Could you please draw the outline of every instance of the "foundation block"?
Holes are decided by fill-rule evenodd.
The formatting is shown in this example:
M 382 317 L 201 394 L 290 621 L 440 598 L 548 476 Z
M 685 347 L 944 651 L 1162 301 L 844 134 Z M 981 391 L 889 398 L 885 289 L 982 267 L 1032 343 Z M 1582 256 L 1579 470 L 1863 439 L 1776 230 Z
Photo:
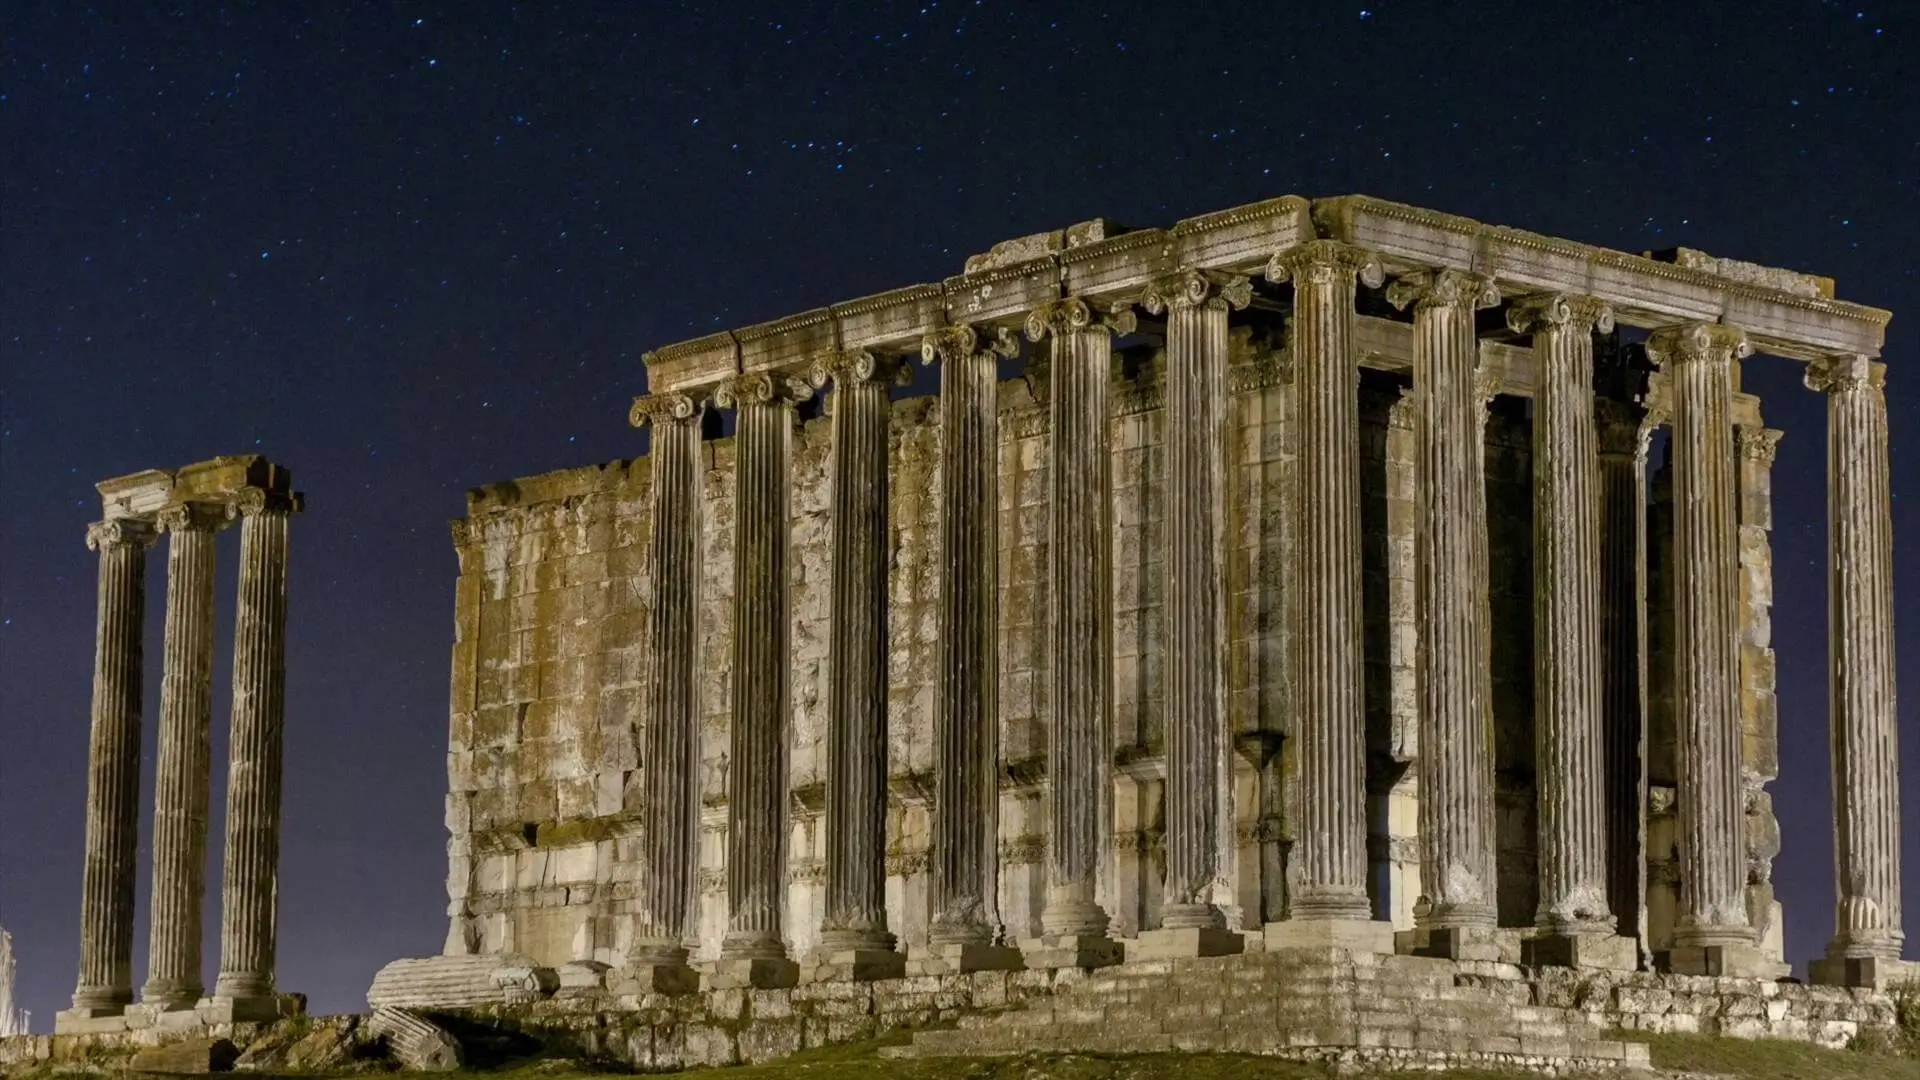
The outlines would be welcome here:
M 1293 948 L 1318 949 L 1340 949 L 1352 952 L 1382 955 L 1394 955 L 1394 931 L 1391 922 L 1370 920 L 1328 919 L 1293 919 L 1268 923 L 1262 927 L 1267 952 Z
M 1129 959 L 1148 960 L 1236 955 L 1245 951 L 1246 939 L 1238 932 L 1216 927 L 1186 927 L 1182 928 L 1164 928 L 1141 932 Z
M 613 969 L 606 975 L 607 989 L 618 994 L 647 994 L 654 993 L 676 995 L 696 993 L 700 988 L 699 974 L 686 964 L 644 964 Z
M 1023 941 L 1021 947 L 1025 967 L 1032 970 L 1068 968 L 1092 969 L 1120 964 L 1125 958 L 1125 948 L 1121 942 L 1107 936 L 1094 934 L 1070 935 L 1047 935 Z
M 907 974 L 911 976 L 960 974 L 983 971 L 1025 971 L 1026 963 L 1021 950 L 1012 947 L 980 943 L 932 945 L 910 951 L 907 960 Z
M 902 978 L 906 975 L 907 957 L 899 951 L 888 949 L 842 949 L 817 951 L 810 956 L 802 977 L 804 982 L 863 982 Z
M 788 989 L 799 984 L 799 966 L 794 960 L 778 957 L 744 957 L 718 960 L 707 977 L 708 990 L 753 989 Z
M 1606 933 L 1540 933 L 1525 939 L 1522 948 L 1522 961 L 1524 965 L 1631 972 L 1639 969 L 1638 941 Z

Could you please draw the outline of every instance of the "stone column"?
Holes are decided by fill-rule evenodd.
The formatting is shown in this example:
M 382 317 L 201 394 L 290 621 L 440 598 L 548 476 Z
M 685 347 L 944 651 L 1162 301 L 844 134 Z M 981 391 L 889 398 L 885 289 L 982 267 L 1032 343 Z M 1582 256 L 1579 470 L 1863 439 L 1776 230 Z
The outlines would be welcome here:
M 985 342 L 972 327 L 954 326 L 929 335 L 923 340 L 922 361 L 940 361 L 940 460 L 943 494 L 940 512 L 938 679 L 933 727 L 934 792 L 930 849 L 932 909 L 928 951 L 911 965 L 915 973 L 932 974 L 1018 967 L 1020 953 L 999 943 L 995 909 L 998 802 L 997 619 L 998 557 L 998 360 L 1015 352 L 1005 334 Z
M 1891 503 L 1884 365 L 1860 356 L 1837 356 L 1808 366 L 1807 385 L 1828 395 L 1830 712 L 1837 896 L 1836 929 L 1824 961 L 1816 961 L 1811 972 L 1817 982 L 1880 987 L 1899 974 L 1902 945 L 1901 854 L 1892 579 Z
M 159 512 L 158 526 L 169 538 L 163 674 L 156 782 L 148 978 L 140 993 L 144 1004 L 168 1010 L 193 1007 L 202 995 L 201 948 L 209 789 L 215 533 L 226 521 L 225 507 L 178 503 Z
M 86 545 L 99 553 L 95 667 L 87 799 L 79 977 L 71 1010 L 58 1017 L 61 1022 L 117 1015 L 132 1001 L 131 968 L 141 743 L 142 666 L 146 552 L 156 540 L 152 525 L 135 519 L 114 519 L 88 526 Z
M 1534 735 L 1539 805 L 1539 900 L 1533 962 L 1633 968 L 1638 956 L 1619 946 L 1607 897 L 1603 692 L 1600 488 L 1594 405 L 1594 332 L 1611 333 L 1614 318 L 1608 305 L 1588 297 L 1552 294 L 1527 298 L 1508 309 L 1509 329 L 1532 335 L 1535 387 L 1532 433 L 1534 493 Z
M 734 584 L 732 599 L 732 703 L 729 734 L 727 875 L 729 923 L 712 979 L 713 988 L 775 988 L 795 985 L 798 966 L 786 956 L 781 921 L 786 880 L 790 615 L 786 558 L 790 525 L 788 486 L 795 402 L 811 395 L 804 383 L 767 373 L 736 376 L 716 390 L 715 404 L 735 409 Z
M 1383 281 L 1380 262 L 1372 253 L 1331 240 L 1315 240 L 1274 255 L 1266 268 L 1269 281 L 1293 283 L 1293 311 L 1289 332 L 1297 392 L 1298 538 L 1290 582 L 1298 614 L 1292 662 L 1299 744 L 1299 805 L 1301 813 L 1293 855 L 1298 874 L 1290 921 L 1268 926 L 1268 947 L 1331 944 L 1384 953 L 1393 951 L 1391 923 L 1373 921 L 1367 889 L 1367 799 L 1363 703 L 1358 368 L 1352 342 L 1356 278 L 1373 288 Z
M 1401 308 L 1412 305 L 1414 320 L 1414 390 L 1420 518 L 1417 535 L 1416 614 L 1419 651 L 1419 793 L 1422 897 L 1415 913 L 1423 952 L 1459 959 L 1498 959 L 1490 933 L 1497 923 L 1493 795 L 1493 751 L 1485 690 L 1489 657 L 1477 605 L 1484 588 L 1480 555 L 1486 530 L 1481 436 L 1485 413 L 1477 378 L 1478 347 L 1474 312 L 1499 302 L 1490 280 L 1451 269 L 1405 276 L 1389 287 L 1388 299 Z
M 1741 756 L 1739 639 L 1740 615 L 1737 554 L 1736 465 L 1730 404 L 1736 363 L 1751 351 L 1745 333 L 1732 326 L 1699 323 L 1661 329 L 1649 338 L 1647 350 L 1668 372 L 1671 397 L 1675 582 L 1675 702 L 1678 794 L 1680 905 L 1667 967 L 1683 974 L 1759 974 L 1745 899 L 1746 844 Z
M 904 974 L 904 957 L 895 950 L 896 936 L 888 930 L 885 899 L 888 789 L 888 717 L 889 385 L 903 370 L 898 361 L 862 351 L 833 357 L 816 365 L 811 378 L 817 387 L 831 382 L 831 550 L 825 896 L 817 978 L 860 979 L 898 978 Z
M 1229 400 L 1227 383 L 1229 311 L 1249 304 L 1252 290 L 1247 279 L 1186 270 L 1151 284 L 1142 300 L 1147 310 L 1167 318 L 1167 359 L 1164 451 L 1165 533 L 1165 829 L 1166 875 L 1159 930 L 1141 934 L 1142 955 L 1217 955 L 1240 952 L 1244 937 L 1229 929 L 1215 896 L 1234 842 L 1223 660 L 1227 652 L 1224 541 Z
M 241 517 L 241 562 L 236 615 L 222 906 L 221 966 L 213 994 L 223 1022 L 276 1019 L 279 1014 L 274 994 L 284 712 L 286 599 L 288 526 L 294 502 L 285 496 L 251 488 L 235 505 Z
M 1622 400 L 1596 400 L 1602 533 L 1602 722 L 1605 740 L 1606 811 L 1608 899 L 1618 935 L 1638 940 L 1643 933 L 1641 910 L 1644 906 L 1644 704 L 1641 679 L 1641 563 L 1645 513 L 1642 438 L 1643 410 Z
M 1133 329 L 1130 309 L 1103 318 L 1080 298 L 1065 298 L 1030 311 L 1025 328 L 1030 341 L 1050 340 L 1049 373 L 1048 643 L 1051 717 L 1048 757 L 1049 846 L 1047 899 L 1041 914 L 1043 944 L 1028 957 L 1033 965 L 1093 967 L 1119 962 L 1122 948 L 1107 935 L 1109 916 L 1096 898 L 1097 871 L 1111 813 L 1111 460 L 1109 416 L 1112 335 Z
M 645 683 L 646 726 L 642 734 L 646 821 L 636 898 L 636 918 L 624 973 L 609 980 L 609 988 L 631 992 L 689 993 L 698 989 L 698 975 L 687 965 L 698 857 L 699 684 L 697 671 L 703 462 L 701 450 L 702 402 L 691 394 L 667 392 L 636 399 L 629 417 L 635 427 L 651 424 L 651 529 L 647 555 L 653 596 L 649 612 Z

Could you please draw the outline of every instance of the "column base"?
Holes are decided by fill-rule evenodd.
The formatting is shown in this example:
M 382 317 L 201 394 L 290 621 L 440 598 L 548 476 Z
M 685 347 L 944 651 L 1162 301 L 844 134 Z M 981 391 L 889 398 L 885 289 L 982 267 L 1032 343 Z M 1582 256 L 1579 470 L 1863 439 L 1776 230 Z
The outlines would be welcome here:
M 714 990 L 747 989 L 787 989 L 799 984 L 799 964 L 783 957 L 753 956 L 746 957 L 721 958 L 713 966 L 707 978 L 707 988 Z
M 1448 926 L 1444 927 L 1418 927 L 1407 934 L 1395 934 L 1397 950 L 1409 955 L 1440 958 L 1457 961 L 1500 962 L 1504 953 L 1494 927 Z
M 202 1022 L 208 1024 L 225 1024 L 254 1022 L 269 1023 L 288 1017 L 297 1016 L 304 1012 L 304 1004 L 298 995 L 284 995 L 270 994 L 239 997 L 215 994 L 201 999 L 194 1009 Z
M 162 1034 L 173 1033 L 200 1032 L 204 1030 L 205 1023 L 194 1005 L 178 1008 L 144 1001 L 128 1007 L 126 1014 L 126 1028 L 131 1031 L 153 1030 Z
M 75 1008 L 56 1012 L 53 1032 L 57 1035 L 86 1035 L 115 1033 L 128 1031 L 128 1022 L 125 1013 L 126 1006 L 106 1006 L 100 1007 Z
M 1920 979 L 1920 963 L 1881 956 L 1865 956 L 1855 957 L 1830 955 L 1809 962 L 1809 978 L 1812 983 L 1831 986 L 1882 990 L 1906 981 Z
M 1622 972 L 1633 972 L 1639 969 L 1638 940 L 1604 932 L 1544 931 L 1524 939 L 1522 947 L 1522 964 L 1533 967 L 1555 967 Z
M 1103 934 L 1044 934 L 1037 938 L 1023 940 L 1020 950 L 1026 968 L 1032 970 L 1071 968 L 1091 969 L 1116 965 L 1125 960 L 1125 948 L 1121 943 Z
M 696 993 L 700 990 L 699 973 L 683 962 L 679 963 L 644 963 L 611 970 L 606 977 L 607 989 L 618 994 L 651 994 L 682 995 Z
M 1018 948 L 987 943 L 946 943 L 911 949 L 907 957 L 907 975 L 915 976 L 961 974 L 983 971 L 1017 971 L 1025 969 L 1024 957 Z
M 802 981 L 807 983 L 826 982 L 866 982 L 902 978 L 906 975 L 907 955 L 893 949 L 867 948 L 820 948 L 810 954 L 802 972 Z
M 1670 974 L 1731 977 L 1775 980 L 1790 975 L 1790 966 L 1771 958 L 1755 945 L 1743 943 L 1730 943 L 1690 946 L 1678 946 L 1656 955 L 1656 967 Z
M 1266 952 L 1288 949 L 1338 949 L 1359 954 L 1394 955 L 1394 929 L 1389 921 L 1327 918 L 1298 918 L 1264 924 L 1262 930 Z
M 1141 932 L 1137 944 L 1130 952 L 1129 960 L 1153 960 L 1237 955 L 1245 951 L 1246 935 L 1220 927 L 1164 927 Z

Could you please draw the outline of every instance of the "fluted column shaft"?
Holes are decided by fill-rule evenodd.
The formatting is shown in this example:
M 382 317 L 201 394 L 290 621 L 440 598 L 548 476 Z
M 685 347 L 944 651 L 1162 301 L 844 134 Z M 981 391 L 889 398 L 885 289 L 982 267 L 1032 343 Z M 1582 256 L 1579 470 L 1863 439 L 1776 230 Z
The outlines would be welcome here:
M 630 966 L 685 965 L 698 860 L 697 776 L 700 722 L 697 672 L 701 525 L 701 402 L 686 394 L 658 394 L 637 400 L 630 416 L 634 425 L 651 424 L 651 532 L 647 549 L 653 601 L 648 613 L 648 647 L 645 688 L 647 706 L 643 762 L 647 820 L 643 835 L 643 862 L 638 879 L 636 923 L 629 952 Z
M 1103 822 L 1109 805 L 1111 760 L 1111 463 L 1109 411 L 1112 328 L 1081 299 L 1067 298 L 1033 311 L 1026 327 L 1031 340 L 1050 339 L 1049 394 L 1050 439 L 1048 461 L 1049 516 L 1047 618 L 1051 720 L 1048 765 L 1049 843 L 1047 900 L 1041 915 L 1043 931 L 1051 935 L 1103 935 L 1109 918 L 1095 897 Z
M 214 994 L 237 999 L 265 997 L 273 993 L 277 935 L 277 899 L 283 758 L 287 552 L 290 505 L 258 497 L 241 502 L 241 561 L 236 620 L 222 908 L 222 960 Z
M 1539 799 L 1539 901 L 1534 923 L 1545 930 L 1610 933 L 1614 930 L 1607 898 L 1603 699 L 1600 495 L 1593 387 L 1593 333 L 1612 330 L 1612 312 L 1604 303 L 1580 296 L 1549 295 L 1531 298 L 1509 308 L 1508 323 L 1517 332 L 1532 333 L 1536 386 L 1533 417 L 1535 741 Z
M 1491 679 L 1482 669 L 1490 661 L 1477 601 L 1484 589 L 1481 553 L 1486 531 L 1482 439 L 1484 408 L 1477 377 L 1478 348 L 1474 311 L 1498 301 L 1489 280 L 1447 269 L 1396 280 L 1387 295 L 1398 306 L 1413 306 L 1420 522 L 1417 543 L 1416 616 L 1420 649 L 1419 795 L 1423 908 L 1417 913 L 1424 929 L 1491 928 L 1496 922 L 1492 740 L 1485 690 Z
M 215 532 L 225 511 L 215 507 L 182 504 L 160 512 L 159 524 L 169 541 L 162 694 L 156 779 L 148 977 L 141 993 L 143 1002 L 171 1008 L 191 1007 L 202 995 L 201 949 L 209 791 Z
M 1746 843 L 1741 758 L 1739 643 L 1741 619 L 1737 551 L 1737 478 L 1731 407 L 1734 364 L 1750 351 L 1743 331 L 1719 324 L 1694 324 L 1657 331 L 1648 341 L 1648 350 L 1670 373 L 1675 553 L 1676 727 L 1680 845 L 1680 906 L 1674 936 L 1676 948 L 1748 944 L 1752 939 L 1745 898 Z
M 146 551 L 154 541 L 152 527 L 142 522 L 122 519 L 96 523 L 87 529 L 87 544 L 99 554 L 96 645 L 87 799 L 79 977 L 73 1000 L 75 1009 L 114 1012 L 132 1001 L 131 973 L 141 740 L 142 668 Z
M 1352 344 L 1356 274 L 1371 287 L 1382 282 L 1379 261 L 1369 253 L 1334 241 L 1311 241 L 1274 256 L 1266 269 L 1269 280 L 1293 282 L 1294 294 L 1289 338 L 1295 372 L 1298 470 L 1297 545 L 1290 581 L 1299 618 L 1293 637 L 1292 663 L 1298 728 L 1300 820 L 1293 853 L 1299 876 L 1291 911 L 1295 918 L 1369 919 L 1371 913 L 1367 890 L 1367 805 L 1362 670 L 1362 570 L 1357 362 Z
M 1902 949 L 1901 854 L 1892 579 L 1891 504 L 1884 366 L 1864 357 L 1841 356 L 1809 366 L 1808 385 L 1828 394 L 1829 565 L 1831 678 L 1830 717 L 1837 896 L 1836 931 L 1828 951 L 1831 956 L 1899 958 Z
M 994 924 L 998 791 L 997 633 L 998 541 L 997 469 L 998 465 L 997 352 L 984 346 L 973 329 L 961 325 L 927 336 L 922 359 L 941 361 L 939 462 L 943 487 L 940 521 L 936 712 L 933 719 L 932 914 L 929 936 L 934 945 L 990 943 L 998 932 Z
M 1608 898 L 1620 936 L 1639 936 L 1641 909 L 1644 904 L 1643 789 L 1644 710 L 1640 668 L 1642 535 L 1645 527 L 1643 459 L 1640 448 L 1641 411 L 1620 401 L 1602 400 L 1597 403 L 1601 487 L 1603 626 L 1602 638 L 1603 682 L 1602 721 L 1605 739 L 1605 791 Z
M 785 880 L 790 640 L 787 576 L 789 456 L 794 418 L 789 389 L 764 373 L 738 377 L 720 388 L 715 401 L 735 408 L 734 573 L 732 601 L 732 701 L 727 782 L 729 926 L 721 950 L 727 958 L 785 957 L 781 920 Z
M 889 380 L 900 366 L 863 352 L 837 358 L 816 368 L 816 385 L 831 379 L 831 556 L 825 897 L 821 944 L 832 949 L 892 949 L 896 938 L 888 931 L 885 901 L 886 870 L 888 633 L 887 627 Z
M 1250 302 L 1248 281 L 1188 271 L 1154 283 L 1144 300 L 1148 310 L 1167 316 L 1167 403 L 1165 425 L 1165 722 L 1166 773 L 1164 814 L 1166 873 L 1161 912 L 1162 927 L 1223 927 L 1226 921 L 1212 893 L 1224 870 L 1230 818 L 1225 817 L 1231 776 L 1227 753 L 1223 659 L 1226 653 L 1224 555 L 1227 420 L 1230 404 L 1227 385 L 1229 311 Z

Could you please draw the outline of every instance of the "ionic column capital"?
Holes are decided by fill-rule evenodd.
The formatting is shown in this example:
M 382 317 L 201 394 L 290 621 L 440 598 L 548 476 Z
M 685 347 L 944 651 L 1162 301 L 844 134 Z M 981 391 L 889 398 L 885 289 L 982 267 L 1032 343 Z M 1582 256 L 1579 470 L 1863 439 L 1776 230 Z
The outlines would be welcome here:
M 1643 428 L 1648 416 L 1647 410 L 1630 402 L 1607 398 L 1596 398 L 1595 413 L 1599 452 L 1602 457 L 1624 458 L 1633 456 L 1638 453 Z
M 143 549 L 151 548 L 157 542 L 158 532 L 153 524 L 139 519 L 117 518 L 91 523 L 87 526 L 85 542 L 88 549 L 93 551 L 135 547 Z
M 1057 337 L 1072 331 L 1104 330 L 1116 336 L 1133 333 L 1138 323 L 1130 305 L 1123 303 L 1104 311 L 1095 308 L 1085 299 L 1078 297 L 1064 297 L 1042 303 L 1028 313 L 1025 323 L 1025 333 L 1028 340 L 1038 342 L 1050 336 Z
M 902 358 L 894 356 L 878 356 L 868 349 L 834 351 L 817 359 L 808 367 L 807 378 L 810 385 L 817 389 L 825 388 L 829 382 L 839 385 L 856 384 L 907 385 L 911 380 L 910 370 Z
M 264 513 L 297 513 L 304 510 L 304 496 L 300 493 L 277 492 L 261 488 L 250 487 L 240 490 L 227 505 L 228 518 L 242 518 L 251 517 Z
M 1870 388 L 1882 392 L 1885 384 L 1885 365 L 1864 356 L 1843 354 L 1824 358 L 1808 363 L 1803 379 L 1808 388 L 1817 392 L 1832 394 Z
M 1466 312 L 1494 306 L 1500 302 L 1499 291 L 1490 278 L 1450 268 L 1416 272 L 1397 277 L 1387 288 L 1386 298 L 1396 309 L 1405 310 L 1411 305 L 1415 311 L 1444 308 Z
M 1614 314 L 1610 304 L 1596 298 L 1576 294 L 1548 293 L 1519 298 L 1507 309 L 1506 318 L 1509 329 L 1516 333 L 1538 333 L 1544 331 L 1571 331 L 1584 334 L 1610 333 L 1614 326 Z
M 1016 334 L 1011 328 L 1001 327 L 985 328 L 987 332 L 970 325 L 960 324 L 941 328 L 923 335 L 921 346 L 922 364 L 931 364 L 936 361 L 951 362 L 985 354 L 1008 358 L 1017 355 L 1019 348 Z
M 162 508 L 155 514 L 155 527 L 159 532 L 171 534 L 186 532 L 215 532 L 229 524 L 233 517 L 225 504 L 198 502 L 177 502 Z
M 1217 311 L 1242 310 L 1252 301 L 1251 283 L 1247 277 L 1191 268 L 1183 268 L 1175 272 L 1152 280 L 1142 293 L 1138 303 L 1151 314 L 1158 315 L 1177 310 L 1204 309 Z
M 704 402 L 699 396 L 682 392 L 664 392 L 637 397 L 630 408 L 629 423 L 636 428 L 644 427 L 651 423 L 696 423 L 704 410 Z
M 1751 355 L 1752 347 L 1745 330 L 1735 326 L 1713 323 L 1692 323 L 1663 328 L 1654 332 L 1647 340 L 1646 346 L 1649 357 L 1664 366 L 1692 363 L 1726 364 Z
M 1349 283 L 1356 279 L 1369 287 L 1378 288 L 1384 280 L 1384 269 L 1377 253 L 1338 241 L 1321 239 L 1306 242 L 1273 254 L 1267 263 L 1265 275 L 1268 282 L 1325 285 L 1334 284 L 1337 276 L 1344 274 Z
M 814 395 L 814 389 L 805 379 L 781 372 L 752 372 L 734 376 L 720 382 L 714 388 L 712 400 L 714 406 L 723 409 L 737 409 L 753 405 L 770 405 L 791 406 L 808 400 Z

